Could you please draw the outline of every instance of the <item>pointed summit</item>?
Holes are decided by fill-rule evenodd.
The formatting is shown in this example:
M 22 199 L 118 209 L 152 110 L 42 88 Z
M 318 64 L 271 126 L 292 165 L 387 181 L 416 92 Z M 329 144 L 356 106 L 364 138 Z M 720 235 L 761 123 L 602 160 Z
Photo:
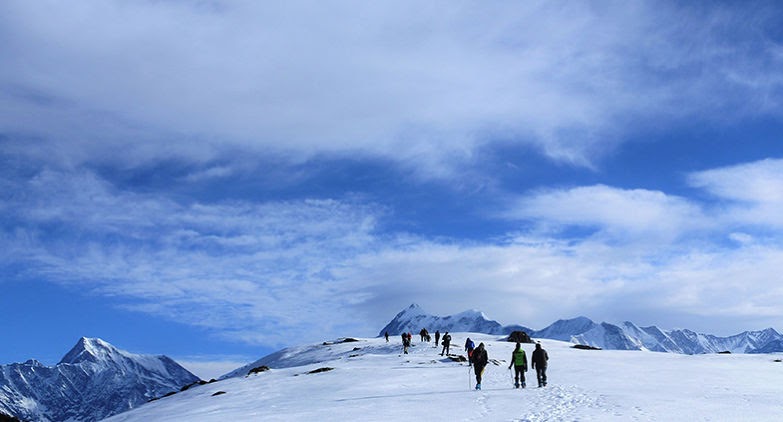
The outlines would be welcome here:
M 75 364 L 83 362 L 91 362 L 96 363 L 100 361 L 111 360 L 113 356 L 121 355 L 120 351 L 110 344 L 98 338 L 92 338 L 82 337 L 72 349 L 61 359 L 60 363 Z

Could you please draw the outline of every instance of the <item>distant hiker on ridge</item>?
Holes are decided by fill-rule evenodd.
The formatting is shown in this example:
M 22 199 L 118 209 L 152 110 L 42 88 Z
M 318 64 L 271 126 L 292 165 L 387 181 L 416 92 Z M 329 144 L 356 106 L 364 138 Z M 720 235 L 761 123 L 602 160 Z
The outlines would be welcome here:
M 475 389 L 480 391 L 481 387 L 482 376 L 488 361 L 488 356 L 483 341 L 473 352 L 473 365 L 477 383 Z
M 546 351 L 542 348 L 540 342 L 536 344 L 536 346 L 531 358 L 531 367 L 536 370 L 537 379 L 538 383 L 538 387 L 542 387 L 546 386 L 547 382 L 546 372 L 548 360 L 548 355 Z
M 474 351 L 475 345 L 473 341 L 469 338 L 467 338 L 465 345 L 465 350 L 468 356 L 469 365 L 472 365 L 472 355 Z
M 408 349 L 410 346 L 410 338 L 408 334 L 406 333 L 402 333 L 401 337 L 402 337 L 403 348 L 403 352 L 404 354 L 408 354 Z
M 443 348 L 441 354 L 442 357 L 444 355 L 444 352 L 448 357 L 451 339 L 450 333 L 446 332 L 443 337 L 443 341 L 442 342 Z
M 436 349 L 439 344 L 440 337 L 440 333 L 439 330 L 436 330 L 435 337 L 435 344 L 434 346 Z
M 389 334 L 387 330 L 385 333 L 385 339 L 388 344 L 389 341 Z
M 508 369 L 511 369 L 512 365 L 515 367 L 515 389 L 520 387 L 525 388 L 526 386 L 525 377 L 525 373 L 528 369 L 527 364 L 527 360 L 525 352 L 522 348 L 520 342 L 516 342 L 516 347 L 512 354 L 511 362 Z

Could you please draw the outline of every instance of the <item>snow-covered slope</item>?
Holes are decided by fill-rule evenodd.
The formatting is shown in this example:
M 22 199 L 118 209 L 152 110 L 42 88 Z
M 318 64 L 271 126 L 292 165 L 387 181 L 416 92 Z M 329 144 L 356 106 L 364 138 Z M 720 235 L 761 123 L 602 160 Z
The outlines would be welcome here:
M 533 330 L 520 325 L 502 326 L 496 321 L 490 320 L 480 311 L 472 310 L 445 317 L 441 317 L 428 314 L 414 303 L 396 315 L 389 324 L 380 331 L 380 337 L 387 331 L 391 336 L 404 332 L 418 333 L 423 328 L 427 328 L 431 334 L 437 329 L 441 331 L 476 332 L 501 335 L 510 333 L 515 330 L 525 331 L 532 337 L 560 340 L 612 350 L 643 350 L 690 354 L 713 353 L 728 351 L 733 353 L 776 352 L 783 352 L 783 335 L 771 328 L 760 331 L 747 331 L 733 336 L 725 337 L 697 333 L 689 330 L 663 330 L 655 326 L 640 327 L 628 321 L 618 324 L 604 322 L 599 324 L 585 317 L 559 320 L 541 330 Z
M 404 332 L 418 334 L 422 328 L 426 328 L 432 336 L 438 329 L 441 333 L 448 332 L 477 332 L 489 334 L 508 334 L 515 330 L 530 331 L 526 328 L 521 326 L 503 326 L 496 321 L 488 319 L 484 313 L 477 310 L 471 310 L 443 317 L 427 314 L 418 304 L 413 304 L 397 314 L 379 333 L 381 337 L 387 332 L 391 335 L 398 335 Z
M 127 410 L 172 391 L 177 391 L 183 386 L 199 379 L 167 356 L 136 355 L 118 349 L 105 341 L 95 338 L 81 338 L 56 366 L 48 367 L 35 360 L 0 366 L 0 412 L 12 415 L 24 420 L 45 421 L 94 421 Z
M 440 349 L 429 343 L 414 342 L 409 355 L 402 354 L 400 341 L 394 338 L 387 344 L 383 338 L 359 338 L 356 342 L 333 341 L 287 348 L 257 361 L 272 369 L 247 376 L 245 371 L 215 383 L 195 387 L 108 419 L 112 422 L 153 421 L 316 421 L 387 421 L 404 420 L 449 421 L 540 421 L 583 420 L 606 421 L 650 420 L 667 421 L 725 420 L 777 421 L 783 412 L 783 363 L 774 361 L 782 355 L 697 355 L 603 350 L 593 351 L 573 349 L 571 343 L 546 339 L 540 340 L 550 356 L 547 388 L 535 388 L 535 374 L 528 371 L 528 389 L 513 389 L 508 363 L 514 345 L 492 335 L 452 332 L 455 343 L 462 344 L 467 336 L 485 343 L 491 363 L 485 371 L 482 391 L 473 390 L 475 382 L 470 366 L 439 355 Z M 524 347 L 530 357 L 534 345 L 525 343 Z

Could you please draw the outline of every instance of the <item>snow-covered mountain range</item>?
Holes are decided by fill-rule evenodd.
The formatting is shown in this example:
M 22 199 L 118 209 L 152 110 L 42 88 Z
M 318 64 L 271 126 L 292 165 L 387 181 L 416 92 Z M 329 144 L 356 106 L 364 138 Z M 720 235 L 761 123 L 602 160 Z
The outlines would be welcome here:
M 200 379 L 166 356 L 137 355 L 120 350 L 105 341 L 95 338 L 81 338 L 56 366 L 48 367 L 35 360 L 0 366 L 0 412 L 30 421 L 95 421 L 127 410 L 199 380 Z
M 557 321 L 542 330 L 535 330 L 518 325 L 503 326 L 496 321 L 490 320 L 481 312 L 474 310 L 444 317 L 430 315 L 417 305 L 412 304 L 394 317 L 380 332 L 379 337 L 387 332 L 391 335 L 397 335 L 403 332 L 417 333 L 424 327 L 431 333 L 435 331 L 479 332 L 489 334 L 506 335 L 516 330 L 525 331 L 531 338 L 542 338 L 559 340 L 611 350 L 644 350 L 688 354 L 716 353 L 728 351 L 734 353 L 764 353 L 783 352 L 783 336 L 771 327 L 760 331 L 749 331 L 726 337 L 698 333 L 686 329 L 664 330 L 654 326 L 640 327 L 629 321 L 613 324 L 605 322 L 597 323 L 585 317 L 580 317 Z
M 387 332 L 391 335 L 398 335 L 404 332 L 418 334 L 422 328 L 426 328 L 433 335 L 437 329 L 442 333 L 447 332 L 475 332 L 502 335 L 517 330 L 528 332 L 532 330 L 525 327 L 516 325 L 503 326 L 496 321 L 488 319 L 483 312 L 476 310 L 469 310 L 456 314 L 443 317 L 431 315 L 426 312 L 417 304 L 413 304 L 399 313 L 380 331 L 379 336 L 383 336 Z

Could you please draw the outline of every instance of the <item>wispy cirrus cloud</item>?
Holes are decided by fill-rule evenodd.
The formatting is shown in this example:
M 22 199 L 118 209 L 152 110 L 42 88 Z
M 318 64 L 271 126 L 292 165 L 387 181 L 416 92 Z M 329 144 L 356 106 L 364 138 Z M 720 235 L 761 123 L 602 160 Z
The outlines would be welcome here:
M 44 170 L 20 183 L 3 183 L 16 189 L 7 193 L 1 211 L 4 223 L 0 244 L 6 253 L 0 263 L 26 268 L 14 278 L 44 277 L 50 281 L 87 287 L 95 294 L 117 298 L 124 308 L 204 328 L 222 338 L 255 344 L 282 345 L 289 336 L 313 340 L 350 333 L 372 335 L 398 307 L 414 301 L 440 314 L 475 307 L 506 323 L 523 323 L 537 328 L 565 316 L 583 314 L 599 319 L 630 319 L 644 323 L 675 324 L 715 331 L 714 321 L 721 321 L 724 332 L 769 323 L 780 315 L 783 292 L 775 281 L 783 249 L 779 228 L 761 221 L 768 230 L 763 238 L 736 230 L 744 221 L 733 220 L 736 210 L 721 214 L 718 206 L 647 190 L 625 190 L 602 185 L 538 192 L 518 200 L 510 214 L 521 223 L 504 238 L 467 241 L 459 238 L 432 239 L 419 235 L 379 230 L 388 212 L 374 204 L 332 200 L 188 202 L 182 204 L 159 194 L 126 192 L 91 171 L 68 172 Z M 768 161 L 743 166 L 749 184 L 766 181 Z M 539 227 L 593 226 L 589 235 Z M 705 174 L 733 174 L 735 167 Z
M 273 344 L 283 339 L 279 328 L 318 324 L 328 331 L 328 324 L 319 319 L 329 311 L 361 299 L 332 276 L 331 272 L 357 253 L 377 247 L 378 239 L 373 233 L 379 211 L 372 206 L 328 200 L 273 201 L 261 203 L 242 201 L 219 203 L 179 203 L 162 196 L 123 191 L 90 171 L 68 172 L 43 170 L 23 183 L 13 183 L 14 190 L 6 193 L 5 207 L 1 210 L 4 222 L 0 242 L 6 253 L 0 263 L 24 269 L 16 276 L 21 279 L 44 277 L 51 281 L 86 287 L 95 294 L 120 298 L 124 307 L 235 336 L 242 332 L 253 333 L 246 341 Z M 333 324 L 347 321 L 332 315 Z

